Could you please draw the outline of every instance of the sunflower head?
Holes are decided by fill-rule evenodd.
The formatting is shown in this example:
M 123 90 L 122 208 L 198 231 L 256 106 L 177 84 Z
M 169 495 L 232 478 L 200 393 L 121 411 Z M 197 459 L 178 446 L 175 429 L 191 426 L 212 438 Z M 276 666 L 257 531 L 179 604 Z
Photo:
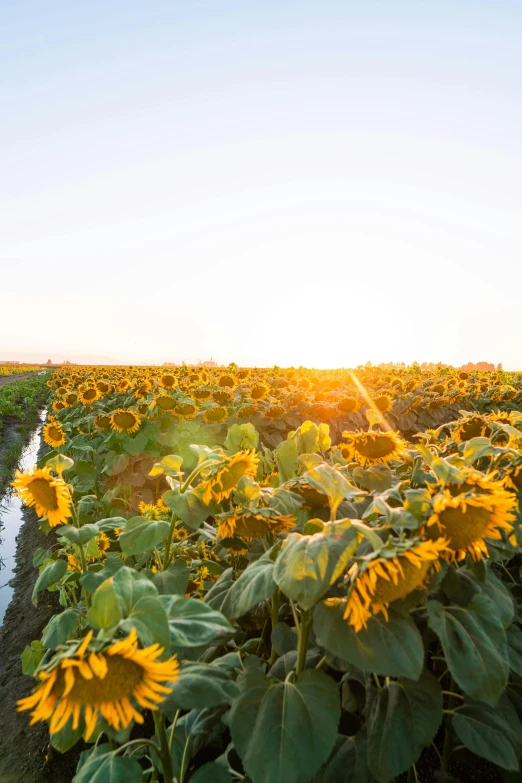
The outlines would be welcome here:
M 118 409 L 110 415 L 111 428 L 117 432 L 121 433 L 125 432 L 132 433 L 139 429 L 141 422 L 141 417 L 134 411 L 127 409 Z
M 24 504 L 30 507 L 34 507 L 37 514 L 40 518 L 46 519 L 51 527 L 66 523 L 67 519 L 71 516 L 71 499 L 67 484 L 60 478 L 54 477 L 47 466 L 22 473 L 17 470 L 12 485 L 17 492 Z
M 453 434 L 457 443 L 462 443 L 470 440 L 476 437 L 489 437 L 492 431 L 490 424 L 482 417 L 478 415 L 474 415 L 464 419 L 455 429 Z
M 195 399 L 199 401 L 203 401 L 209 399 L 212 395 L 212 390 L 205 388 L 194 388 L 192 391 L 192 395 Z
M 269 389 L 267 385 L 263 383 L 258 383 L 253 385 L 250 391 L 250 398 L 256 401 L 263 399 L 268 395 Z
M 344 617 L 357 633 L 367 626 L 367 621 L 374 615 L 381 613 L 388 619 L 387 609 L 392 602 L 403 599 L 415 590 L 423 589 L 434 570 L 441 570 L 440 560 L 447 554 L 447 543 L 445 537 L 438 537 L 436 540 L 402 544 L 388 550 L 381 550 L 377 557 L 371 557 L 354 564 L 349 572 L 351 585 L 345 607 Z
M 53 403 L 53 410 L 58 413 L 59 412 L 65 408 L 66 406 L 64 403 L 59 400 L 55 400 Z
M 175 399 L 167 394 L 161 394 L 156 396 L 154 400 L 153 405 L 160 410 L 165 412 L 172 411 L 176 407 L 177 403 Z
M 393 398 L 391 394 L 387 392 L 383 392 L 374 397 L 373 401 L 375 406 L 379 412 L 383 413 L 387 412 L 392 409 Z
M 205 422 L 209 424 L 214 424 L 221 423 L 226 420 L 228 416 L 228 410 L 224 407 L 216 406 L 206 410 L 203 417 Z
M 190 419 L 195 418 L 199 412 L 199 408 L 195 404 L 186 402 L 188 403 L 180 403 L 176 405 L 172 412 L 179 418 Z
M 93 388 L 87 388 L 80 394 L 80 401 L 85 405 L 89 405 L 95 402 L 99 398 L 99 394 L 97 389 Z
M 392 432 L 371 431 L 367 432 L 360 431 L 353 433 L 343 433 L 343 436 L 349 438 L 348 444 L 351 448 L 351 453 L 349 454 L 349 460 L 357 461 L 363 466 L 367 464 L 371 465 L 379 463 L 387 463 L 394 459 L 397 459 L 405 453 L 406 446 L 404 442 L 400 437 L 398 433 Z M 348 457 L 343 454 L 347 460 Z
M 295 526 L 296 519 L 293 515 L 281 516 L 271 514 L 268 509 L 262 510 L 257 514 L 245 509 L 226 516 L 220 522 L 217 532 L 217 538 L 221 539 L 234 538 L 249 541 L 255 538 L 260 538 L 268 534 L 273 534 L 277 532 L 283 532 L 288 530 Z
M 228 499 L 237 486 L 240 480 L 244 476 L 256 477 L 259 460 L 254 450 L 244 450 L 238 452 L 227 459 L 224 463 L 220 463 L 211 476 L 201 485 L 203 492 L 202 498 L 205 503 L 209 503 L 213 499 L 219 502 L 224 499 Z
M 98 414 L 95 418 L 93 423 L 96 428 L 102 431 L 108 431 L 111 426 L 111 416 L 103 414 Z
M 212 397 L 213 401 L 219 404 L 227 403 L 228 402 L 232 402 L 234 398 L 232 393 L 225 389 L 220 389 L 212 392 Z
M 57 448 L 62 445 L 65 444 L 66 440 L 65 434 L 60 424 L 53 421 L 48 423 L 43 427 L 42 436 L 46 444 L 53 448 Z
M 171 389 L 175 387 L 177 380 L 175 375 L 169 373 L 162 375 L 159 379 L 159 385 L 166 389 Z
M 360 402 L 355 396 L 351 395 L 346 395 L 339 400 L 337 404 L 338 409 L 343 413 L 353 413 L 357 412 L 360 408 Z
M 235 377 L 231 374 L 225 373 L 220 376 L 217 381 L 217 385 L 223 388 L 229 389 L 233 389 L 237 385 L 237 381 Z
M 68 392 L 68 394 L 63 398 L 63 402 L 65 403 L 67 407 L 72 407 L 78 400 L 78 394 L 75 392 Z
M 17 702 L 18 711 L 31 710 L 31 726 L 37 722 L 49 720 L 49 728 L 51 735 L 61 731 L 72 717 L 72 729 L 77 730 L 82 720 L 85 726 L 84 737 L 87 741 L 94 734 L 99 715 L 116 731 L 128 727 L 132 721 L 144 723 L 140 709 L 156 710 L 173 688 L 163 683 L 171 683 L 179 678 L 179 665 L 175 656 L 163 661 L 157 660 L 163 655 L 163 649 L 156 644 L 139 650 L 136 631 L 133 627 L 128 637 L 103 648 L 89 651 L 93 633 L 89 632 L 73 655 L 59 656 L 38 674 L 40 684 L 32 695 Z

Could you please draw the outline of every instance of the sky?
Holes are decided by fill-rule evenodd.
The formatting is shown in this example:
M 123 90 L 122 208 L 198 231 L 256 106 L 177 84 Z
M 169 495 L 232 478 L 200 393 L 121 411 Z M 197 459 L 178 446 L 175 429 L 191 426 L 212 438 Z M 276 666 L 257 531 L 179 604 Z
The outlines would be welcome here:
M 506 369 L 522 369 L 522 234 L 519 227 L 522 202 L 522 4 L 508 1 L 338 1 L 139 0 L 20 1 L 2 4 L 0 51 L 0 358 L 138 363 L 207 359 L 253 366 L 347 367 L 386 361 L 501 362 Z

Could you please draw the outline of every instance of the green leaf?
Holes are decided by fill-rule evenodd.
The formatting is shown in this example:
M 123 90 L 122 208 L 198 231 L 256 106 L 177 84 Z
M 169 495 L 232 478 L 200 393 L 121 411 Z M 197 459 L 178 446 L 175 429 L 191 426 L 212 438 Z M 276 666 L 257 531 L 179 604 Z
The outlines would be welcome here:
M 515 607 L 510 593 L 506 587 L 495 575 L 491 569 L 487 569 L 487 578 L 485 583 L 481 585 L 483 590 L 495 604 L 497 615 L 505 629 L 513 622 L 515 615 Z
M 105 518 L 96 522 L 95 524 L 99 531 L 108 531 L 120 528 L 124 528 L 127 522 L 127 519 L 123 517 L 112 517 L 110 518 Z
M 477 594 L 466 608 L 458 606 L 444 606 L 437 601 L 428 601 L 428 624 L 440 639 L 449 670 L 460 687 L 465 693 L 492 706 L 496 704 L 507 684 L 509 669 L 506 634 L 492 601 L 486 596 Z
M 157 597 L 158 592 L 155 586 L 149 578 L 143 573 L 138 572 L 127 566 L 122 566 L 114 575 L 114 585 L 120 601 L 124 615 L 128 615 L 133 607 L 139 600 L 145 596 Z
M 114 585 L 114 577 L 108 577 L 96 590 L 92 598 L 92 604 L 88 611 L 87 616 L 90 625 L 97 629 L 109 629 L 114 627 L 118 624 L 122 617 L 122 611 L 118 595 Z
M 52 557 L 53 553 L 52 550 L 38 547 L 34 552 L 32 560 L 32 564 L 34 568 L 38 568 L 42 565 L 44 561 Z
M 236 683 L 231 680 L 227 672 L 207 663 L 194 663 L 184 662 L 181 667 L 178 680 L 171 684 L 172 693 L 167 696 L 161 708 L 171 710 L 190 710 L 195 708 L 200 709 L 207 707 L 212 707 L 222 704 L 230 704 L 239 694 L 239 688 Z
M 79 616 L 77 611 L 73 609 L 68 609 L 60 614 L 53 616 L 44 630 L 42 640 L 46 648 L 53 649 L 64 642 L 73 631 L 77 628 L 78 624 Z
M 100 534 L 99 528 L 94 524 L 86 524 L 79 528 L 71 525 L 67 525 L 59 528 L 58 535 L 65 538 L 69 543 L 78 545 L 86 543 Z
M 69 470 L 73 467 L 75 463 L 73 459 L 65 455 L 61 454 L 55 454 L 57 455 L 47 460 L 46 465 L 49 468 L 60 475 L 65 471 Z
M 226 769 L 217 762 L 209 762 L 198 769 L 190 779 L 190 783 L 232 783 L 232 779 L 227 769 Z
M 443 701 L 441 687 L 437 679 L 429 671 L 424 671 L 417 682 L 405 679 L 391 682 L 379 690 L 371 688 L 366 708 L 367 720 L 368 761 L 370 770 L 379 782 L 385 783 L 395 778 L 416 762 L 423 748 L 433 740 L 441 723 Z
M 187 588 L 190 573 L 190 569 L 183 559 L 179 558 L 169 565 L 166 571 L 157 572 L 152 578 L 153 583 L 157 589 L 160 595 L 185 595 Z
M 37 597 L 38 593 L 53 585 L 63 577 L 67 570 L 67 562 L 61 558 L 48 564 L 39 575 L 32 592 L 32 602 L 35 607 L 37 606 Z
M 522 632 L 519 627 L 515 625 L 512 625 L 507 628 L 508 655 L 510 667 L 516 674 L 522 677 Z
M 50 735 L 49 741 L 52 746 L 61 753 L 65 753 L 73 747 L 81 738 L 85 730 L 85 724 L 82 718 L 80 719 L 78 727 L 73 729 L 73 721 L 68 720 L 66 724 L 61 730 Z
M 463 472 L 455 467 L 447 460 L 441 457 L 437 457 L 431 462 L 431 467 L 438 480 L 443 486 L 449 482 L 459 484 L 465 480 L 465 476 Z
M 415 624 L 410 617 L 406 617 L 389 608 L 389 621 L 380 614 L 368 619 L 367 628 L 356 633 L 343 617 L 342 607 L 320 603 L 315 608 L 313 618 L 313 627 L 318 640 L 330 653 L 343 659 L 365 671 L 371 671 L 384 676 L 405 676 L 412 680 L 417 680 L 422 671 L 424 663 L 424 648 L 421 636 Z
M 22 669 L 23 674 L 32 676 L 39 665 L 46 651 L 44 646 L 40 640 L 33 640 L 30 645 L 26 646 L 21 655 Z
M 468 749 L 477 755 L 487 759 L 503 769 L 517 771 L 519 767 L 518 757 L 520 752 L 520 744 L 522 733 L 522 726 L 514 709 L 505 696 L 496 708 L 482 704 L 472 702 L 464 704 L 453 717 L 452 724 L 458 738 Z
M 125 619 L 120 622 L 120 627 L 125 631 L 130 632 L 134 626 L 141 642 L 145 645 L 150 645 L 157 642 L 163 647 L 168 647 L 169 643 L 169 626 L 166 611 L 159 597 L 149 595 L 145 595 L 137 601 L 132 606 Z
M 297 448 L 295 442 L 291 440 L 286 440 L 278 445 L 274 453 L 279 474 L 282 482 L 287 481 L 295 476 L 297 472 L 298 463 L 297 459 L 298 455 Z
M 75 776 L 71 783 L 140 783 L 142 776 L 142 769 L 139 763 L 134 759 L 121 756 L 115 756 L 113 752 L 89 757 Z
M 161 596 L 160 599 L 167 612 L 171 643 L 177 649 L 197 647 L 209 644 L 210 642 L 221 643 L 228 640 L 235 633 L 235 629 L 221 613 L 211 608 L 203 602 L 197 599 L 168 596 Z
M 294 532 L 287 537 L 275 564 L 274 575 L 275 582 L 286 595 L 299 603 L 306 610 L 310 609 L 327 591 L 346 569 L 358 546 L 357 532 L 348 520 L 326 523 L 322 531 L 308 537 Z
M 229 722 L 232 738 L 247 773 L 254 783 L 273 783 L 278 780 L 287 783 L 302 783 L 317 771 L 328 758 L 337 738 L 337 727 L 341 712 L 337 684 L 324 673 L 316 670 L 305 670 L 296 682 L 287 681 L 271 684 L 262 671 L 254 668 L 247 670 L 240 681 L 241 695 L 233 702 L 229 717 Z
M 350 485 L 342 473 L 329 465 L 324 463 L 308 471 L 305 475 L 310 485 L 328 496 L 329 503 L 333 513 L 335 513 L 338 507 L 343 500 L 348 497 L 355 494 L 360 494 L 359 490 Z
M 464 443 L 463 456 L 465 462 L 469 464 L 485 456 L 494 454 L 497 450 L 492 444 L 489 438 L 481 437 L 475 437 Z
M 151 551 L 157 546 L 165 540 L 169 532 L 170 526 L 168 522 L 162 520 L 156 521 L 152 520 L 148 520 L 142 517 L 134 517 L 126 522 L 125 529 L 120 533 L 119 541 L 122 551 L 126 557 L 133 555 L 139 555 Z
M 227 568 L 206 594 L 203 600 L 207 604 L 214 610 L 221 612 L 225 603 L 228 593 L 228 592 L 234 583 L 234 572 L 233 568 Z
M 148 437 L 146 432 L 140 431 L 134 436 L 128 436 L 123 439 L 122 443 L 124 451 L 134 456 L 136 456 L 142 453 L 147 445 Z
M 289 652 L 297 650 L 297 643 L 298 639 L 296 630 L 283 622 L 278 622 L 272 631 L 271 636 L 271 641 L 278 655 L 282 656 Z
M 333 751 L 327 763 L 315 779 L 315 783 L 341 783 L 341 781 L 351 781 L 351 783 L 368 783 L 370 776 L 367 761 L 367 746 L 365 733 L 360 732 L 354 737 L 338 735 Z
M 233 424 L 228 430 L 227 436 L 224 443 L 224 447 L 227 453 L 231 455 L 236 453 L 241 450 L 248 449 L 255 449 L 259 442 L 259 434 L 251 422 L 241 424 Z
M 266 553 L 261 557 L 250 564 L 240 576 L 236 582 L 232 583 L 220 610 L 229 619 L 234 619 L 240 617 L 273 595 L 277 588 L 274 578 L 274 564 L 270 557 L 270 553 Z
M 183 457 L 176 455 L 167 455 L 160 462 L 155 464 L 149 473 L 149 477 L 155 477 L 164 474 L 164 473 L 170 476 L 177 476 L 180 472 L 183 461 Z
M 164 493 L 163 498 L 165 503 L 183 523 L 194 530 L 198 529 L 211 513 L 211 509 L 203 502 L 197 489 L 181 493 L 170 490 Z
M 368 469 L 364 469 L 360 467 L 355 468 L 352 472 L 353 479 L 363 488 L 372 491 L 383 492 L 391 487 L 393 483 L 393 476 L 392 472 L 388 466 L 378 464 Z

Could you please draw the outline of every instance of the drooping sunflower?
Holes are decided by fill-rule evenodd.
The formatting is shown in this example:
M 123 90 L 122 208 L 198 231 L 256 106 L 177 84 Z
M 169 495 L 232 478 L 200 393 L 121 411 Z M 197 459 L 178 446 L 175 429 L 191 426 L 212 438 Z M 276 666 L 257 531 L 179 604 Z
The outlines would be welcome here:
M 195 418 L 199 412 L 199 408 L 195 404 L 191 403 L 181 403 L 176 405 L 172 412 L 175 416 L 180 418 L 189 419 Z
M 457 443 L 462 443 L 476 437 L 489 437 L 493 429 L 483 417 L 476 415 L 465 418 L 454 431 L 453 435 Z
M 176 681 L 179 676 L 179 665 L 175 655 L 165 661 L 157 661 L 164 649 L 155 644 L 140 650 L 135 629 L 133 628 L 127 638 L 112 644 L 100 652 L 87 652 L 94 632 L 89 632 L 73 656 L 62 658 L 39 673 L 40 685 L 32 695 L 16 702 L 18 711 L 32 710 L 30 725 L 50 719 L 49 728 L 52 735 L 64 728 L 72 716 L 72 727 L 75 731 L 79 726 L 81 717 L 85 722 L 84 738 L 88 740 L 93 734 L 100 714 L 115 731 L 128 727 L 133 720 L 139 723 L 145 722 L 138 708 L 156 710 L 173 689 L 163 684 Z
M 337 406 L 340 411 L 344 413 L 353 413 L 357 412 L 360 408 L 360 401 L 354 396 L 349 395 L 343 397 L 338 401 Z
M 217 385 L 223 388 L 233 389 L 237 385 L 237 381 L 235 377 L 231 374 L 225 373 L 220 376 L 217 381 Z
M 197 400 L 201 401 L 209 399 L 212 395 L 211 390 L 206 388 L 194 388 L 192 391 L 192 396 Z
M 99 398 L 99 394 L 96 388 L 88 388 L 81 392 L 80 398 L 80 402 L 85 405 L 89 405 L 95 402 Z
M 252 403 L 243 406 L 237 410 L 237 416 L 243 418 L 252 418 L 258 410 L 256 403 Z
M 276 404 L 277 405 L 272 405 L 262 413 L 268 418 L 274 420 L 281 419 L 285 415 L 286 411 L 284 406 Z
M 393 601 L 404 598 L 415 590 L 422 589 L 434 570 L 440 570 L 441 566 L 440 561 L 447 552 L 447 542 L 442 536 L 433 541 L 425 541 L 399 546 L 387 554 L 381 551 L 381 556 L 354 564 L 349 571 L 351 585 L 345 608 L 344 617 L 357 633 L 367 626 L 367 622 L 372 616 L 382 613 L 388 621 L 388 607 Z
M 156 396 L 153 402 L 153 405 L 163 411 L 171 411 L 177 406 L 177 401 L 172 397 L 167 394 L 161 394 Z
M 245 369 L 238 370 L 236 374 L 237 379 L 243 381 L 247 379 L 250 375 L 250 370 L 245 368 Z
M 228 412 L 226 408 L 221 406 L 216 406 L 205 411 L 203 418 L 206 423 L 213 424 L 220 423 L 226 420 L 228 416 Z
M 167 373 L 163 375 L 159 378 L 159 385 L 163 388 L 167 389 L 171 389 L 176 386 L 177 379 L 175 375 Z
M 240 479 L 244 476 L 256 477 L 259 460 L 254 450 L 245 450 L 238 452 L 219 465 L 219 466 L 212 476 L 202 483 L 202 499 L 207 505 L 213 499 L 219 502 L 224 499 L 229 498 L 233 491 L 236 489 Z
M 362 466 L 368 464 L 387 463 L 394 459 L 397 459 L 404 454 L 406 445 L 397 432 L 389 432 L 373 431 L 365 432 L 361 431 L 353 433 L 343 433 L 343 436 L 350 438 L 348 444 L 351 448 L 350 460 L 358 461 Z
M 93 424 L 96 428 L 102 431 L 108 431 L 111 426 L 111 419 L 109 415 L 100 414 L 95 417 Z
M 508 535 L 513 532 L 514 510 L 517 504 L 517 497 L 503 488 L 489 492 L 477 493 L 465 492 L 454 495 L 447 489 L 435 496 L 433 503 L 433 513 L 428 520 L 426 531 L 430 538 L 445 536 L 456 560 L 463 560 L 468 552 L 474 560 L 479 560 L 481 556 L 490 557 L 485 539 L 502 540 L 502 530 Z
M 267 510 L 265 514 L 262 509 L 259 513 L 253 513 L 247 509 L 245 509 L 226 516 L 221 520 L 217 530 L 217 539 L 236 538 L 244 540 L 251 540 L 254 538 L 259 538 L 271 533 L 288 531 L 296 525 L 296 518 L 292 515 L 280 516 L 272 514 Z
M 117 390 L 121 392 L 124 392 L 128 390 L 131 384 L 130 380 L 126 378 L 122 378 L 124 379 L 119 380 L 117 384 Z
M 118 409 L 110 415 L 111 428 L 119 433 L 125 432 L 130 433 L 136 432 L 139 428 L 141 423 L 141 417 L 133 411 L 128 409 Z
M 221 389 L 212 392 L 212 399 L 219 404 L 230 402 L 234 399 L 233 394 L 229 391 L 225 389 Z
M 258 383 L 253 385 L 251 389 L 249 394 L 250 398 L 257 401 L 265 398 L 269 394 L 269 389 L 267 385 L 263 383 Z
M 374 397 L 373 402 L 377 409 L 382 413 L 390 411 L 392 407 L 393 402 L 393 398 L 391 394 L 386 392 L 383 392 Z
M 71 516 L 71 500 L 67 484 L 60 478 L 53 477 L 49 468 L 45 467 L 22 473 L 17 470 L 15 474 L 15 479 L 12 484 L 24 504 L 30 507 L 34 507 L 38 516 L 47 520 L 51 527 L 66 523 L 67 519 Z
M 146 382 L 139 383 L 137 387 L 134 389 L 133 394 L 136 398 L 140 399 L 152 389 L 152 384 L 148 381 L 144 381 Z
M 66 440 L 65 434 L 60 424 L 54 421 L 46 424 L 42 430 L 42 436 L 46 444 L 53 448 L 57 448 L 62 445 L 65 444 Z

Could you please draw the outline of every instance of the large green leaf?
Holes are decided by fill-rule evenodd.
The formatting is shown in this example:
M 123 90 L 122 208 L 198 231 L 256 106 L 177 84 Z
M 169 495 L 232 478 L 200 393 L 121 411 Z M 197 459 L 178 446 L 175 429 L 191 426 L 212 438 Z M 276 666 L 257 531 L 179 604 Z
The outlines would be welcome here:
M 94 524 L 86 524 L 79 528 L 71 525 L 64 526 L 59 529 L 58 534 L 66 539 L 69 543 L 76 544 L 84 544 L 100 534 L 100 529 Z
M 152 581 L 157 589 L 159 594 L 166 595 L 170 595 L 174 594 L 181 595 L 185 594 L 187 587 L 190 573 L 190 569 L 182 558 L 179 558 L 170 564 L 166 571 L 161 571 L 157 573 L 152 577 Z
M 227 769 L 215 762 L 209 762 L 201 767 L 191 776 L 190 781 L 192 783 L 232 783 L 232 779 Z
M 230 679 L 228 672 L 213 665 L 199 662 L 184 662 L 181 667 L 179 677 L 171 686 L 173 690 L 166 698 L 161 710 L 183 709 L 181 710 L 199 709 L 216 706 L 222 704 L 230 704 L 239 694 L 239 687 Z
M 285 595 L 300 603 L 303 608 L 308 610 L 326 593 L 329 588 L 344 572 L 358 545 L 357 532 L 348 519 L 325 524 L 321 532 L 307 536 L 297 533 L 289 534 L 276 561 L 274 572 L 275 581 Z
M 128 614 L 137 601 L 146 596 L 151 596 L 156 597 L 158 592 L 155 586 L 152 582 L 146 575 L 126 566 L 122 566 L 114 575 L 114 585 L 120 601 L 124 615 Z
M 429 671 L 424 671 L 417 682 L 405 679 L 391 682 L 379 690 L 371 687 L 366 709 L 367 721 L 368 763 L 371 771 L 378 781 L 384 783 L 394 779 L 416 762 L 423 748 L 432 741 L 441 723 L 443 702 L 441 688 L 437 679 Z
M 494 706 L 505 689 L 507 683 L 509 668 L 506 634 L 494 605 L 488 596 L 477 594 L 467 607 L 455 606 L 444 606 L 437 601 L 428 601 L 428 624 L 439 637 L 450 672 L 462 690 L 473 698 Z
M 44 630 L 42 638 L 43 643 L 47 648 L 52 649 L 63 643 L 72 632 L 77 628 L 79 619 L 79 613 L 74 609 L 68 609 L 63 612 L 52 617 Z
M 139 555 L 150 551 L 159 544 L 164 541 L 168 534 L 170 526 L 168 522 L 163 520 L 156 521 L 147 519 L 143 517 L 135 517 L 127 521 L 124 530 L 120 533 L 119 541 L 122 551 L 126 557 L 133 555 Z
M 354 495 L 361 494 L 359 490 L 351 486 L 343 474 L 338 470 L 325 463 L 313 468 L 306 473 L 306 478 L 310 485 L 328 496 L 329 503 L 334 515 L 341 502 L 346 498 Z
M 227 598 L 228 592 L 234 583 L 234 572 L 233 568 L 227 568 L 206 594 L 203 600 L 207 604 L 213 609 L 217 611 L 222 611 L 222 610 Z
M 228 719 L 233 741 L 243 763 L 245 770 L 254 783 L 273 783 L 278 780 L 287 783 L 302 783 L 310 778 L 328 758 L 337 738 L 337 727 L 341 712 L 337 684 L 324 673 L 316 670 L 305 670 L 296 682 L 288 681 L 272 684 L 258 668 L 249 668 L 240 680 L 241 694 L 233 703 Z
M 298 463 L 297 459 L 298 455 L 297 448 L 295 442 L 291 440 L 286 440 L 278 445 L 274 453 L 279 474 L 282 482 L 287 481 L 295 476 L 297 471 Z
M 410 617 L 404 616 L 391 609 L 388 610 L 388 621 L 380 614 L 369 619 L 366 628 L 356 633 L 343 617 L 342 608 L 321 603 L 315 607 L 313 618 L 313 627 L 318 640 L 331 653 L 366 671 L 371 671 L 384 676 L 403 676 L 416 681 L 420 675 L 424 664 L 424 649 L 422 639 L 416 626 Z
M 344 781 L 351 781 L 351 783 L 368 783 L 370 776 L 367 760 L 367 746 L 365 733 L 361 732 L 353 737 L 338 735 L 334 748 L 328 761 L 319 774 L 314 779 L 314 783 L 340 783 Z
M 201 492 L 196 489 L 181 494 L 171 490 L 164 493 L 163 498 L 165 503 L 184 524 L 193 529 L 198 529 L 207 518 L 211 512 L 210 507 L 201 500 Z
M 163 605 L 158 597 L 150 595 L 146 595 L 141 598 L 132 606 L 125 619 L 121 621 L 120 626 L 123 630 L 129 632 L 134 627 L 141 642 L 145 645 L 150 645 L 157 642 L 163 647 L 168 647 L 169 643 L 169 627 L 167 615 Z
M 179 649 L 203 646 L 211 642 L 220 643 L 227 641 L 236 631 L 224 616 L 210 607 L 202 601 L 192 598 L 186 598 L 171 596 L 161 596 L 160 599 L 167 612 L 171 643 L 173 647 Z
M 63 577 L 67 570 L 67 562 L 62 559 L 57 559 L 57 560 L 47 565 L 40 574 L 34 586 L 32 594 L 32 601 L 35 607 L 37 605 L 37 597 L 38 593 L 59 581 Z
M 269 558 L 271 554 L 267 553 L 260 558 L 250 564 L 240 576 L 237 581 L 231 584 L 221 608 L 222 613 L 229 619 L 234 619 L 245 614 L 255 606 L 272 596 L 277 588 L 274 578 L 274 562 Z
M 496 612 L 505 629 L 512 623 L 515 616 L 515 609 L 512 597 L 507 588 L 495 575 L 490 568 L 487 571 L 487 578 L 485 582 L 482 586 L 483 590 L 493 602 L 496 608 Z
M 123 614 L 118 594 L 114 585 L 114 577 L 109 577 L 97 588 L 92 597 L 92 603 L 88 611 L 87 616 L 89 623 L 96 629 L 108 629 L 116 626 L 121 619 Z
M 522 632 L 518 626 L 513 624 L 506 629 L 508 648 L 508 655 L 510 667 L 516 674 L 522 677 Z
M 453 717 L 452 724 L 458 738 L 467 748 L 477 755 L 485 758 L 506 770 L 519 770 L 520 745 L 522 736 L 522 726 L 514 709 L 507 698 L 503 696 L 496 708 L 483 704 L 470 701 L 464 704 Z
M 139 783 L 142 778 L 142 769 L 139 763 L 135 759 L 119 756 L 115 756 L 112 752 L 99 755 L 94 755 L 90 756 L 73 779 L 72 783 Z

